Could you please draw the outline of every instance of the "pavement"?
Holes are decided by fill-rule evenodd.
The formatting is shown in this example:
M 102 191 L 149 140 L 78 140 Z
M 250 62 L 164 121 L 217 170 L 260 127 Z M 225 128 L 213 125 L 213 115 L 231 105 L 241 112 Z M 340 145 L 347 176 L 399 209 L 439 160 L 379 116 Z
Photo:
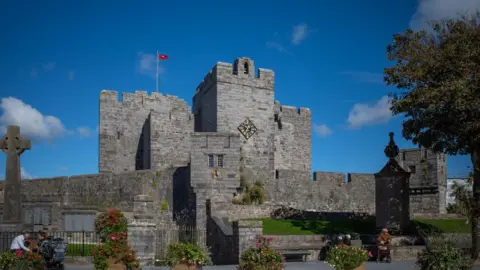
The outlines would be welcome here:
M 416 266 L 414 261 L 395 261 L 391 263 L 386 263 L 366 262 L 366 269 L 371 270 L 406 270 L 411 269 L 416 270 L 420 269 Z M 333 269 L 322 261 L 314 261 L 310 262 L 296 262 L 286 263 L 286 269 L 297 270 L 331 270 Z M 201 270 L 236 270 L 236 265 L 222 265 L 220 266 L 206 266 Z M 72 266 L 67 265 L 64 270 L 80 270 L 93 269 L 93 266 L 89 265 L 76 266 L 70 265 Z M 142 267 L 142 270 L 169 270 L 169 267 Z M 471 270 L 480 270 L 480 267 L 475 267 Z

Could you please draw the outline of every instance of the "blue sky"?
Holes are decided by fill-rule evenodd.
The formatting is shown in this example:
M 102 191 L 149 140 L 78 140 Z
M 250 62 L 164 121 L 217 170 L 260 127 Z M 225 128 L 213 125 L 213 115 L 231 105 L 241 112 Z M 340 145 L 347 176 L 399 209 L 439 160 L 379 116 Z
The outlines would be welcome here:
M 313 170 L 371 173 L 378 171 L 386 161 L 382 150 L 388 141 L 388 131 L 395 131 L 399 147 L 413 147 L 410 143 L 401 138 L 401 117 L 392 118 L 388 111 L 388 100 L 384 97 L 393 89 L 387 89 L 382 82 L 382 69 L 390 65 L 386 58 L 386 45 L 392 41 L 392 35 L 409 27 L 422 28 L 423 21 L 454 15 L 460 10 L 480 6 L 477 0 L 386 1 L 382 0 L 315 1 L 156 1 L 21 1 L 6 0 L 1 3 L 0 20 L 2 27 L 0 58 L 0 126 L 19 123 L 24 133 L 34 140 L 32 149 L 23 154 L 21 162 L 25 177 L 49 177 L 61 175 L 94 174 L 98 172 L 98 143 L 99 95 L 102 88 L 126 92 L 140 90 L 155 91 L 154 71 L 156 50 L 169 55 L 169 60 L 162 62 L 159 91 L 181 97 L 191 104 L 191 99 L 197 85 L 217 61 L 231 62 L 237 57 L 247 56 L 253 59 L 257 67 L 273 69 L 276 73 L 276 97 L 283 105 L 310 107 L 313 114 Z M 450 177 L 465 176 L 470 162 L 469 157 L 449 157 L 448 172 Z M 0 155 L 0 176 L 4 175 L 5 155 Z

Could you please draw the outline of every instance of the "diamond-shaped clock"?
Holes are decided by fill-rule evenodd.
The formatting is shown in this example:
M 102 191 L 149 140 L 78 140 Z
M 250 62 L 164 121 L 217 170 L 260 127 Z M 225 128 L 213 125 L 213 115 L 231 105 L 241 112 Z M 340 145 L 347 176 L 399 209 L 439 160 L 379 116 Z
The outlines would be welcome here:
M 253 123 L 249 118 L 246 118 L 244 122 L 243 122 L 239 125 L 238 129 L 240 132 L 247 140 L 254 135 L 257 131 L 257 129 Z

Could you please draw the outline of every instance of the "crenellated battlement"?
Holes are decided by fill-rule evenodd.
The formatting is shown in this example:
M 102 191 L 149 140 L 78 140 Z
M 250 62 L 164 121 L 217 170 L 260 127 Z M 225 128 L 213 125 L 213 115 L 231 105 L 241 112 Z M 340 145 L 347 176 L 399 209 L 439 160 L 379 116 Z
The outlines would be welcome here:
M 169 95 L 170 94 L 163 95 L 158 92 L 153 92 L 149 95 L 147 91 L 137 90 L 132 93 L 127 92 L 123 92 L 120 100 L 119 95 L 118 91 L 109 90 L 102 90 L 100 94 L 100 103 L 108 106 L 115 105 L 126 107 L 137 108 L 142 107 L 155 110 L 162 108 L 162 112 L 166 108 L 177 111 L 178 109 L 182 110 L 190 110 L 190 106 L 188 104 L 185 100 L 181 99 L 177 96 Z
M 273 89 L 275 75 L 273 70 L 261 68 L 257 69 L 256 75 L 255 73 L 253 60 L 249 58 L 244 57 L 240 58 L 237 58 L 234 63 L 218 62 L 216 64 L 208 73 L 196 88 L 195 95 L 204 89 L 208 89 L 208 86 L 214 82 L 220 81 L 222 82 L 241 83 L 237 80 L 242 80 L 242 84 L 250 84 L 256 87 Z M 245 68 L 247 64 L 249 68 Z
M 281 105 L 279 101 L 275 101 L 274 106 L 274 112 L 276 121 L 295 123 L 299 121 L 305 121 L 310 122 L 311 120 L 311 110 L 308 108 L 302 107 L 298 107 L 283 105 Z

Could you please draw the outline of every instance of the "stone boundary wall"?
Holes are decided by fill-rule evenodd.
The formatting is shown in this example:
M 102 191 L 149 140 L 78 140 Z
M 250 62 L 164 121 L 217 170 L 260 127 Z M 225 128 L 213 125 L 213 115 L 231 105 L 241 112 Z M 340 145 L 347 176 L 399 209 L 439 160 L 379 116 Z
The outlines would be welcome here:
M 235 249 L 235 253 L 238 257 L 239 260 L 241 255 L 246 249 L 251 247 L 255 247 L 256 242 L 257 238 L 263 235 L 263 225 L 262 221 L 250 221 L 240 220 L 238 221 L 234 221 L 232 225 L 234 238 L 235 240 L 234 245 Z

